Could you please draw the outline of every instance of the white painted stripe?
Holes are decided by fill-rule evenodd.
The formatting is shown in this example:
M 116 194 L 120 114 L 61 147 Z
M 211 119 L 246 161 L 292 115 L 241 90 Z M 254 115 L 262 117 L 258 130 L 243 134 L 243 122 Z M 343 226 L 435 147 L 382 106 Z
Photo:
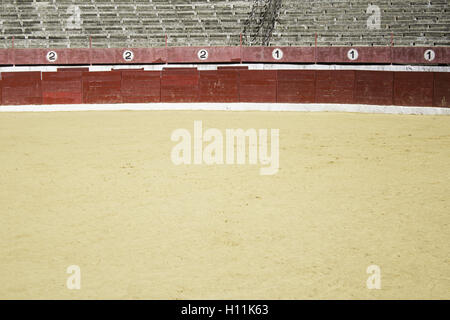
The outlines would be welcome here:
M 32 105 L 10 106 L 0 106 L 0 112 L 44 112 L 67 111 L 118 111 L 122 110 L 143 111 L 161 110 L 170 111 L 189 111 L 193 110 L 214 111 L 280 111 L 287 112 L 291 111 L 296 112 L 346 112 L 369 113 L 396 114 L 435 115 L 450 115 L 450 108 L 418 107 L 387 106 L 349 104 L 296 104 L 274 103 L 144 103 L 140 104 L 84 104 L 62 105 Z
M 89 68 L 90 71 L 109 71 L 113 69 L 119 70 L 122 69 L 142 69 L 150 71 L 159 71 L 165 68 L 198 68 L 198 70 L 215 70 L 220 66 L 231 67 L 242 66 L 246 66 L 251 70 L 350 70 L 373 71 L 395 71 L 418 72 L 450 72 L 450 66 L 431 66 L 409 65 L 345 65 L 301 64 L 267 64 L 257 63 L 255 64 L 173 64 L 167 65 L 163 64 L 141 65 L 97 65 L 91 66 L 87 65 L 73 66 L 30 66 L 0 67 L 0 72 L 22 72 L 31 71 L 54 72 L 59 68 Z

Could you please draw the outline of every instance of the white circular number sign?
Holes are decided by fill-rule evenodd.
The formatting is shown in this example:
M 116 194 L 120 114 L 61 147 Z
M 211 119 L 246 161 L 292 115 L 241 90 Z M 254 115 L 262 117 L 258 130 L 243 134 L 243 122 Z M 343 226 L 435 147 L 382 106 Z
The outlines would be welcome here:
M 134 58 L 134 54 L 131 50 L 127 50 L 123 52 L 123 59 L 128 62 L 131 62 Z
M 49 51 L 48 53 L 47 51 L 46 57 L 47 61 L 52 62 L 56 62 L 56 61 L 58 58 L 57 53 L 54 51 Z
M 208 51 L 206 49 L 203 49 L 199 50 L 197 55 L 200 60 L 207 60 L 209 55 Z
M 347 54 L 348 59 L 354 61 L 358 59 L 359 55 L 358 51 L 357 50 L 352 48 L 352 49 L 349 50 Z
M 283 58 L 284 54 L 282 50 L 278 48 L 277 48 L 273 50 L 272 55 L 273 59 L 277 60 L 281 60 Z
M 433 61 L 435 58 L 435 52 L 432 50 L 430 49 L 425 51 L 424 56 L 425 60 L 429 61 Z

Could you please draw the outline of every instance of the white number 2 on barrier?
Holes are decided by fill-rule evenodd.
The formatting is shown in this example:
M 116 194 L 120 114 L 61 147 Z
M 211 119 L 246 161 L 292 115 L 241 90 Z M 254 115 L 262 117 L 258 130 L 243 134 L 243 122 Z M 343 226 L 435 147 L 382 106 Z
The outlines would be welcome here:
M 46 58 L 48 62 L 55 62 L 58 58 L 58 56 L 56 52 L 54 51 L 49 51 L 48 53 L 47 51 Z
M 206 49 L 203 49 L 199 50 L 197 55 L 200 60 L 207 60 L 209 55 L 208 51 Z
M 134 54 L 131 50 L 127 50 L 123 52 L 123 59 L 127 62 L 131 62 L 134 58 Z

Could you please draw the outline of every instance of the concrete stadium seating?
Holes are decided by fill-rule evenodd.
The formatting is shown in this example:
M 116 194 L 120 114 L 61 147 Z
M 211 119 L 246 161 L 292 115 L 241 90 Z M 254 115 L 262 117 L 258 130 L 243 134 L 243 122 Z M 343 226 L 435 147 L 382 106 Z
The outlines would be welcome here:
M 448 46 L 450 26 L 447 0 L 410 0 L 406 1 L 388 0 L 373 1 L 351 0 L 258 0 L 248 1 L 226 0 L 38 0 L 0 0 L 0 19 L 0 48 L 12 47 L 12 37 L 16 48 L 89 48 L 89 38 L 92 37 L 92 46 L 96 48 L 136 47 L 160 47 L 165 45 L 167 34 L 169 46 L 219 46 L 239 45 L 241 32 L 245 45 L 314 46 L 316 32 L 319 46 L 388 46 L 393 32 L 396 46 Z M 374 30 L 367 29 L 367 9 L 370 4 L 376 4 L 381 10 L 381 28 Z

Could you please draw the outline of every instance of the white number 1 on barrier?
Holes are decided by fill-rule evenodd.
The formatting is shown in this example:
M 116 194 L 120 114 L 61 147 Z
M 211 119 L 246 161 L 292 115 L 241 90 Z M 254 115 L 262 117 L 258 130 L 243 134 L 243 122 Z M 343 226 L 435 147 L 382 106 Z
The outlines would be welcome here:
M 347 54 L 348 59 L 353 61 L 358 59 L 359 55 L 358 51 L 355 49 L 350 49 Z
M 430 62 L 434 60 L 435 58 L 435 52 L 432 50 L 430 49 L 425 51 L 424 56 L 425 60 L 430 61 Z
M 274 49 L 272 53 L 272 57 L 276 60 L 281 60 L 283 58 L 284 54 L 282 50 L 278 48 Z

